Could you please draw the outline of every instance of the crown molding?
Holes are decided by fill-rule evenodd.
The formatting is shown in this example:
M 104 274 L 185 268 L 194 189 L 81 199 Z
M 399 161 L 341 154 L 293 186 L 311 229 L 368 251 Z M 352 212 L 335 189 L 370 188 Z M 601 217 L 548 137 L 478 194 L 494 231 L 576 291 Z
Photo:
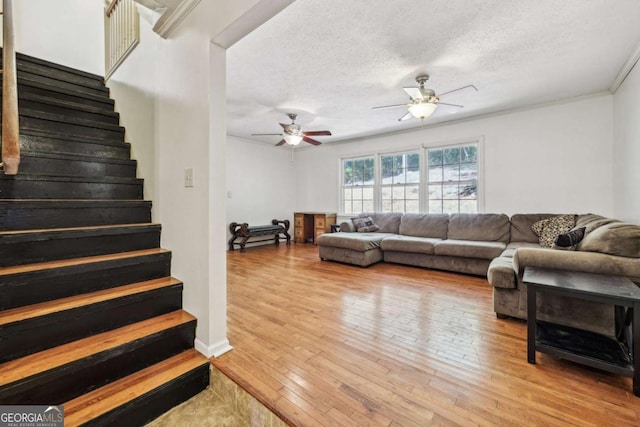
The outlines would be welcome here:
M 164 15 L 161 17 L 153 28 L 153 31 L 162 37 L 166 39 L 170 34 L 200 2 L 200 0 L 183 0 L 175 9 L 166 11 Z
M 626 78 L 629 74 L 640 58 L 640 43 L 637 44 L 631 55 L 622 67 L 614 80 L 608 90 L 611 94 L 615 94 Z

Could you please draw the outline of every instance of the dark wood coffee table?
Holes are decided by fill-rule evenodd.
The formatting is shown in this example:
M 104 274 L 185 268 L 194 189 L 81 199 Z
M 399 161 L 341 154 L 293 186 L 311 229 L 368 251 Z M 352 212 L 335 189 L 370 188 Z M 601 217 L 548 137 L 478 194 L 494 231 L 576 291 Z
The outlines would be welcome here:
M 640 397 L 640 288 L 627 278 L 578 272 L 526 267 L 523 281 L 527 286 L 527 355 L 529 363 L 535 364 L 535 352 L 539 351 L 564 359 L 620 375 L 633 377 L 633 394 Z M 537 294 L 542 292 L 564 295 L 568 297 L 615 305 L 615 338 L 576 328 L 537 320 Z

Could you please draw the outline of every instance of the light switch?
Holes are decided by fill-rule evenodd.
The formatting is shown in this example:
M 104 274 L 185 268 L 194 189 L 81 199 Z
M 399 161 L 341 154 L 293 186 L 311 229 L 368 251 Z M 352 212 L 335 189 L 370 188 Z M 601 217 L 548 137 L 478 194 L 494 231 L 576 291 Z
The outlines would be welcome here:
M 184 172 L 184 186 L 187 187 L 194 187 L 194 172 L 193 168 L 186 168 Z

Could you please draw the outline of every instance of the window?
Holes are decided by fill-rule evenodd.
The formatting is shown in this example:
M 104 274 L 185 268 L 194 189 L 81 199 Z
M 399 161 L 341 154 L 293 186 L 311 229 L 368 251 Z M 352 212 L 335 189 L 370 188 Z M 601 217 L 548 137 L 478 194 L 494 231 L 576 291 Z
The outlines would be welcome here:
M 399 154 L 385 155 L 380 156 L 381 177 L 380 196 L 382 212 L 419 213 L 420 177 L 420 158 L 419 151 Z
M 358 214 L 364 212 L 371 212 L 375 211 L 374 200 L 374 157 L 363 157 L 365 158 L 347 159 L 342 161 L 342 212 L 348 214 Z
M 434 213 L 476 213 L 481 209 L 479 195 L 479 144 L 476 140 L 454 145 L 429 148 L 418 148 L 403 152 L 392 152 L 345 159 L 341 159 L 340 198 L 342 214 L 353 215 L 365 212 Z
M 427 150 L 427 166 L 428 170 L 427 177 L 427 209 L 429 213 L 474 213 L 478 211 L 478 144 L 473 144 L 448 147 Z

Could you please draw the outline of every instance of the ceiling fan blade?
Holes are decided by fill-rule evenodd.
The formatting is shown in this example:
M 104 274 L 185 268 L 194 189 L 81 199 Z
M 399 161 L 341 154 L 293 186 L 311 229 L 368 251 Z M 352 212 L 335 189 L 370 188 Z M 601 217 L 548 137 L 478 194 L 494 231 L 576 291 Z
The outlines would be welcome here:
M 311 138 L 306 137 L 308 136 L 303 136 L 303 141 L 304 141 L 311 144 L 316 146 L 321 145 L 321 142 L 318 141 Z
M 394 105 L 382 106 L 376 107 L 372 107 L 373 110 L 388 109 L 401 107 L 405 107 L 408 105 L 406 104 L 398 104 Z
M 398 119 L 398 121 L 404 121 L 410 118 L 411 117 L 412 117 L 410 113 L 408 111 L 405 115 Z
M 287 124 L 279 123 L 282 128 L 286 131 L 289 129 L 290 124 Z
M 280 146 L 286 143 L 285 139 L 280 140 L 277 144 L 274 145 L 276 146 Z
M 251 134 L 251 136 L 281 136 L 284 134 L 280 133 L 253 133 L 255 134 Z
M 451 94 L 455 92 L 463 91 L 471 93 L 476 92 L 479 90 L 473 85 L 468 85 L 439 94 L 438 95 L 439 98 Z
M 330 136 L 332 135 L 330 131 L 324 130 L 326 131 L 313 131 L 303 132 L 303 135 L 306 136 L 321 136 L 323 135 Z
M 464 108 L 462 105 L 450 104 L 446 103 L 438 102 L 438 107 L 437 111 L 444 113 L 452 114 L 457 112 Z
M 412 99 L 419 99 L 417 100 L 423 99 L 423 97 L 422 93 L 418 87 L 404 87 L 403 89 L 411 98 Z

